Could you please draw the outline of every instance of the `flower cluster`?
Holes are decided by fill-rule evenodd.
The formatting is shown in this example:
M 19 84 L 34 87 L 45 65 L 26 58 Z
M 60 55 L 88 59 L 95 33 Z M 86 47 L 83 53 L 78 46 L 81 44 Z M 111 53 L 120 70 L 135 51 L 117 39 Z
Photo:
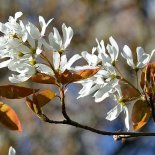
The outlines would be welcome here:
M 134 103 L 128 102 L 128 99 L 123 96 L 120 82 L 120 78 L 122 78 L 118 69 L 116 66 L 116 64 L 119 54 L 119 49 L 118 45 L 115 40 L 111 37 L 109 38 L 110 44 L 105 45 L 103 40 L 100 41 L 100 43 L 97 39 L 97 47 L 93 47 L 92 52 L 91 54 L 87 52 L 86 51 L 82 52 L 82 57 L 86 60 L 88 64 L 87 66 L 83 66 L 83 68 L 89 68 L 100 67 L 100 70 L 92 77 L 79 82 L 80 83 L 81 83 L 83 87 L 80 91 L 79 94 L 80 94 L 78 98 L 86 96 L 91 94 L 95 94 L 92 96 L 95 97 L 95 102 L 100 102 L 109 97 L 113 99 L 116 103 L 117 105 L 107 113 L 107 115 L 106 119 L 111 121 L 117 118 L 121 112 L 124 112 L 126 116 L 125 119 L 125 123 L 127 130 L 133 129 L 130 125 L 131 114 L 133 106 L 133 105 L 136 101 L 136 98 Z M 143 49 L 142 47 L 137 47 L 136 52 L 137 50 L 137 61 L 135 65 L 134 63 L 132 53 L 130 49 L 126 44 L 123 49 L 123 52 L 121 52 L 122 57 L 126 59 L 127 63 L 130 67 L 137 72 L 139 69 L 143 68 L 149 63 L 152 56 L 155 51 L 154 49 L 151 53 L 152 54 L 146 54 Z M 77 69 L 79 68 L 78 66 Z
M 17 12 L 14 17 L 10 16 L 7 23 L 0 23 L 0 31 L 4 34 L 0 39 L 0 57 L 5 60 L 0 63 L 0 68 L 6 67 L 10 70 L 18 73 L 20 74 L 13 74 L 9 78 L 9 79 L 12 83 L 16 83 L 23 82 L 27 80 L 33 75 L 37 72 L 43 69 L 45 73 L 47 69 L 48 71 L 48 66 L 38 62 L 37 59 L 39 57 L 44 53 L 46 48 L 47 50 L 45 51 L 54 51 L 53 54 L 53 61 L 55 69 L 56 70 L 60 68 L 64 71 L 64 70 L 69 68 L 75 60 L 71 59 L 67 64 L 66 54 L 60 57 L 61 53 L 68 47 L 73 36 L 73 31 L 71 27 L 68 27 L 64 24 L 62 25 L 63 39 L 61 37 L 57 29 L 53 28 L 54 32 L 50 32 L 48 37 L 48 41 L 45 40 L 45 34 L 47 26 L 50 24 L 53 19 L 51 19 L 46 23 L 43 17 L 39 15 L 39 21 L 41 29 L 40 31 L 35 25 L 30 22 L 26 24 L 22 22 L 23 21 L 18 19 L 22 16 L 22 12 Z M 73 58 L 77 59 L 81 57 L 77 55 Z M 51 69 L 49 72 L 52 73 Z
M 22 16 L 22 12 L 17 12 L 14 17 L 10 16 L 7 23 L 0 23 L 0 31 L 4 34 L 0 38 L 0 58 L 3 60 L 0 64 L 0 68 L 6 67 L 10 70 L 17 73 L 10 75 L 9 80 L 13 83 L 18 83 L 26 81 L 31 78 L 35 75 L 39 73 L 43 75 L 48 75 L 50 79 L 54 78 L 55 82 L 50 83 L 58 86 L 70 83 L 75 82 L 82 84 L 83 88 L 79 92 L 79 98 L 92 94 L 95 99 L 95 102 L 100 102 L 109 97 L 115 101 L 117 105 L 107 113 L 106 119 L 111 121 L 118 117 L 121 112 L 125 112 L 126 116 L 125 119 L 125 123 L 127 130 L 130 130 L 131 105 L 128 103 L 132 101 L 135 103 L 137 99 L 136 97 L 135 101 L 124 96 L 120 82 L 122 79 L 127 82 L 122 76 L 117 66 L 117 62 L 119 57 L 120 51 L 119 47 L 117 43 L 112 36 L 109 39 L 109 43 L 105 46 L 103 39 L 99 42 L 96 38 L 97 45 L 93 48 L 91 53 L 84 51 L 80 54 L 76 54 L 68 60 L 65 53 L 66 49 L 69 45 L 73 36 L 73 31 L 71 27 L 68 27 L 64 24 L 62 24 L 62 37 L 57 29 L 58 28 L 53 27 L 53 31 L 46 35 L 46 29 L 53 19 L 51 19 L 46 23 L 43 17 L 39 16 L 40 29 L 30 22 L 26 23 L 18 19 Z M 121 54 L 124 59 L 126 59 L 127 63 L 135 72 L 137 74 L 138 71 L 146 66 L 150 61 L 153 54 L 155 51 L 154 49 L 150 54 L 146 54 L 142 47 L 137 47 L 136 51 L 137 53 L 137 61 L 138 62 L 134 63 L 132 52 L 130 48 L 126 45 L 125 45 Z M 72 67 L 73 63 L 82 58 L 88 63 L 84 66 L 80 66 Z M 49 59 L 47 55 L 47 51 L 51 53 L 52 57 Z M 89 75 L 89 71 L 95 71 Z M 133 85 L 128 83 L 131 86 L 137 90 Z M 83 75 L 86 70 L 87 75 Z M 41 81 L 42 84 L 46 81 Z M 41 59 L 43 61 L 38 61 Z M 137 93 L 141 94 L 140 92 Z

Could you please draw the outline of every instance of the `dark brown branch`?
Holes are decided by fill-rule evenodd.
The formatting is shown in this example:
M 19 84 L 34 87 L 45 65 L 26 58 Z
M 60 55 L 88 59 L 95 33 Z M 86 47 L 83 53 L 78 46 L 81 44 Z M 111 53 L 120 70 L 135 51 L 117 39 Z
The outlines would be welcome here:
M 84 125 L 81 124 L 72 120 L 55 121 L 54 121 L 49 119 L 46 122 L 54 124 L 64 124 L 72 126 L 86 130 L 102 135 L 110 135 L 108 136 L 116 135 L 114 136 L 119 135 L 118 137 L 121 138 L 128 138 L 132 137 L 147 136 L 155 136 L 155 133 L 149 132 L 151 133 L 143 132 L 122 132 L 118 131 L 120 132 L 116 132 L 104 131 L 100 130 Z
M 63 115 L 66 120 L 71 120 L 66 111 L 65 100 L 65 96 L 63 86 L 61 86 L 60 89 L 60 96 L 61 100 L 62 112 Z
M 61 101 L 62 109 L 62 113 L 65 119 L 66 120 L 58 121 L 51 120 L 48 118 L 43 114 L 42 119 L 43 120 L 48 123 L 55 124 L 64 124 L 72 126 L 86 130 L 90 131 L 94 133 L 100 134 L 101 135 L 105 135 L 112 136 L 112 135 L 117 138 L 116 140 L 122 139 L 125 138 L 135 137 L 144 136 L 155 136 L 155 133 L 149 132 L 150 133 L 144 132 L 120 132 L 122 131 L 115 132 L 105 131 L 97 129 L 94 128 L 86 125 L 83 125 L 77 122 L 72 120 L 68 115 L 66 111 L 65 102 L 65 95 L 63 86 L 60 86 L 59 88 Z
M 150 97 L 150 103 L 152 116 L 154 123 L 155 121 L 155 115 L 154 102 L 152 94 Z

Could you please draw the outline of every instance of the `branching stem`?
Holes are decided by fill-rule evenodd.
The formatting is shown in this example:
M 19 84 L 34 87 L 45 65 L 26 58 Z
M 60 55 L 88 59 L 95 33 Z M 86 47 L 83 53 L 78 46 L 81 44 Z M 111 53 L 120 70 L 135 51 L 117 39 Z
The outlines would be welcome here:
M 72 126 L 86 130 L 102 135 L 106 135 L 110 136 L 114 135 L 112 136 L 117 137 L 119 138 L 117 140 L 125 138 L 137 137 L 142 136 L 155 136 L 155 133 L 149 132 L 150 133 L 144 132 L 123 132 L 119 131 L 117 133 L 117 131 L 115 132 L 105 131 L 97 129 L 94 128 L 86 125 L 83 125 L 77 122 L 72 120 L 68 115 L 66 111 L 65 100 L 65 95 L 63 86 L 59 86 L 60 96 L 61 99 L 62 113 L 65 119 L 61 121 L 57 121 L 51 120 L 46 117 L 45 117 L 44 121 L 48 123 L 55 124 L 64 124 Z

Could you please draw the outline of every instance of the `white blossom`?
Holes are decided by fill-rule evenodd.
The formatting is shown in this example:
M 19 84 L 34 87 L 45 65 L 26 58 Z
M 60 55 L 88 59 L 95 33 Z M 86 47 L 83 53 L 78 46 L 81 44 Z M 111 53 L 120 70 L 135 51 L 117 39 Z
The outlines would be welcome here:
M 35 46 L 34 48 L 36 49 L 36 53 L 39 54 L 42 52 L 42 46 L 45 41 L 43 37 L 45 34 L 46 29 L 49 24 L 50 24 L 53 19 L 50 19 L 46 24 L 44 18 L 41 16 L 39 16 L 39 21 L 41 28 L 41 33 L 39 30 L 35 25 L 30 22 L 26 25 L 26 28 L 30 35 L 29 38 L 29 42 L 32 46 L 31 42 L 33 42 L 33 46 Z M 36 40 L 37 40 L 37 45 L 34 45 Z
M 110 64 L 115 65 L 115 63 L 118 57 L 119 53 L 119 48 L 116 42 L 113 38 L 112 36 L 109 38 L 110 44 L 107 44 L 106 49 L 105 46 L 104 42 L 102 39 L 100 43 L 99 42 L 96 38 L 96 41 L 98 45 L 97 44 L 97 49 L 99 54 L 99 58 L 101 59 L 103 64 L 109 62 L 107 63 L 112 63 Z M 106 51 L 107 48 L 107 53 Z
M 94 76 L 82 81 L 77 82 L 80 83 L 81 83 L 83 87 L 79 92 L 79 94 L 80 94 L 78 98 L 86 96 L 91 94 L 94 93 L 93 97 L 95 97 L 95 102 L 100 102 L 109 97 L 115 98 L 112 96 L 115 96 L 115 92 L 116 92 L 119 90 L 115 88 L 119 86 L 118 82 L 118 78 L 117 80 L 116 75 L 117 75 L 113 66 L 112 66 L 108 63 L 106 63 L 105 67 L 101 68 Z
M 107 120 L 112 121 L 114 120 L 123 112 L 125 116 L 124 120 L 126 129 L 129 131 L 132 131 L 133 129 L 131 117 L 132 111 L 135 101 L 125 102 L 127 103 L 122 103 L 117 100 L 115 100 L 115 101 L 117 105 L 108 112 L 106 118 Z
M 73 31 L 71 27 L 68 27 L 64 24 L 62 24 L 62 28 L 63 38 L 61 38 L 61 37 L 58 30 L 54 26 L 53 30 L 55 31 L 50 33 L 48 38 L 49 40 L 49 44 L 46 43 L 44 44 L 46 48 L 51 49 L 54 51 L 64 51 L 69 45 L 73 36 Z
M 16 150 L 11 146 L 9 149 L 8 155 L 16 155 Z
M 11 65 L 8 66 L 11 71 L 15 71 L 16 72 L 20 74 L 11 74 L 13 75 L 9 77 L 10 82 L 14 83 L 18 83 L 26 81 L 33 75 L 36 73 L 36 65 L 34 65 L 32 64 L 33 58 L 29 58 L 29 64 L 28 61 L 22 60 L 18 61 L 20 60 L 16 60 L 16 59 L 11 61 Z
M 153 56 L 153 55 L 155 51 L 154 49 L 151 53 L 152 54 L 147 54 L 145 53 L 143 48 L 141 47 L 137 47 L 136 50 L 137 56 L 137 60 L 136 64 L 134 63 L 133 58 L 132 52 L 130 48 L 126 45 L 125 45 L 123 49 L 123 52 L 121 53 L 124 59 L 125 58 L 127 60 L 127 64 L 133 68 L 133 69 L 137 69 L 145 67 L 150 61 L 152 56 Z
M 110 55 L 112 64 L 115 63 L 118 57 L 119 53 L 119 48 L 116 42 L 113 38 L 114 37 L 111 37 L 109 38 L 110 44 L 107 45 L 107 49 L 109 54 Z
M 74 62 L 81 58 L 82 57 L 78 54 L 76 54 L 68 60 L 67 59 L 66 55 L 64 54 L 62 55 L 58 52 L 53 52 L 53 62 L 54 70 L 59 72 L 62 73 L 67 69 L 68 70 L 74 69 L 70 66 L 72 66 Z M 42 73 L 49 74 L 49 75 L 54 74 L 52 69 L 46 65 L 42 64 L 36 64 L 37 70 Z

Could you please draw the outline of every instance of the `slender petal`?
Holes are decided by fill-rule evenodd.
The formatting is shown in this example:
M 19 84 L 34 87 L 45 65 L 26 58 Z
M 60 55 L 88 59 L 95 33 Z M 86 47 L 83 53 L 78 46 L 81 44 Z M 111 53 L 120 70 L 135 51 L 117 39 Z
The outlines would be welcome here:
M 63 44 L 64 48 L 65 49 L 66 49 L 70 43 L 71 40 L 73 36 L 73 31 L 71 27 L 66 27 L 66 26 L 64 23 L 62 26 L 63 38 L 63 42 L 64 46 Z
M 60 63 L 60 54 L 57 52 L 53 52 L 53 63 L 55 70 L 59 69 Z
M 16 155 L 16 150 L 11 146 L 9 149 L 8 155 Z
M 123 50 L 122 54 L 121 52 L 123 58 L 124 57 L 127 61 L 128 65 L 132 67 L 133 68 L 135 68 L 135 65 L 133 61 L 133 58 L 131 49 L 126 45 L 125 45 L 123 49 Z
M 11 60 L 11 59 L 4 61 L 0 63 L 0 68 L 3 68 L 8 66 Z
M 110 121 L 112 121 L 116 119 L 123 110 L 122 106 L 119 104 L 117 105 L 107 113 L 107 115 L 106 119 Z
M 81 58 L 82 57 L 78 54 L 75 54 L 74 56 L 69 59 L 69 61 L 64 65 L 66 66 L 62 66 L 61 64 L 61 70 L 63 73 L 66 69 L 70 69 L 70 68 L 74 62 Z

